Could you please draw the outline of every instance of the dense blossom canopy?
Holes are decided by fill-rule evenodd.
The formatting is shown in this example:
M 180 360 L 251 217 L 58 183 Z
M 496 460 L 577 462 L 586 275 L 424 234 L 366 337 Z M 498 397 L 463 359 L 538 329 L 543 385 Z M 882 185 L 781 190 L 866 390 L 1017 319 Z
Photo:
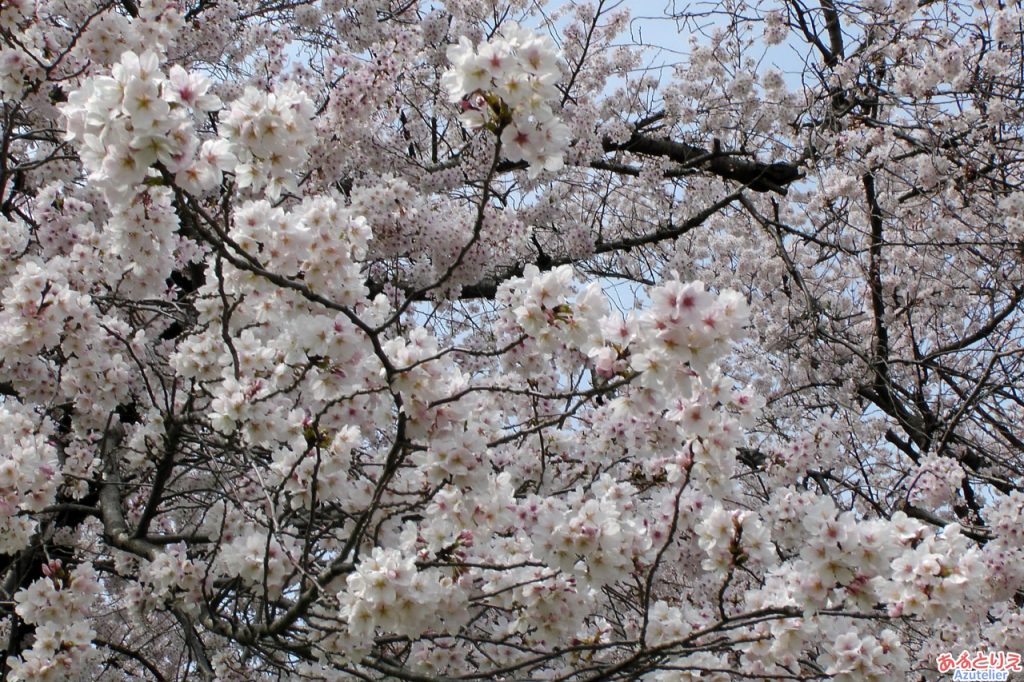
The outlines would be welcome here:
M 0 674 L 6 680 L 604 680 L 938 680 L 941 654 L 1024 651 L 1024 143 L 1024 37 L 1021 8 L 996 0 L 762 0 L 661 5 L 589 2 L 498 0 L 1 0 L 0 30 Z

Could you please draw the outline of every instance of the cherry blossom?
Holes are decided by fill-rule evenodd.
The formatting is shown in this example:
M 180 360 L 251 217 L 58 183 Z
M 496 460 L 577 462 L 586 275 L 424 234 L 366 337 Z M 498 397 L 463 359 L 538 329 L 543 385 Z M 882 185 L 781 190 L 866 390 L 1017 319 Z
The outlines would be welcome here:
M 472 128 L 486 127 L 499 133 L 507 157 L 513 161 L 526 161 L 530 178 L 536 178 L 543 170 L 556 171 L 562 168 L 564 151 L 570 143 L 570 131 L 552 110 L 552 102 L 560 96 L 556 84 L 560 75 L 558 55 L 550 39 L 517 25 L 509 24 L 493 39 L 475 47 L 466 36 L 460 37 L 458 44 L 448 48 L 447 55 L 452 67 L 441 78 L 451 101 L 459 104 L 461 121 Z
M 990 2 L 726 2 L 665 8 L 610 2 L 312 0 L 285 4 L 256 0 L 12 0 L 0 2 L 0 471 L 0 676 L 14 680 L 527 680 L 936 679 L 942 653 L 1024 650 L 1024 461 L 1022 457 L 1024 280 L 1020 7 Z

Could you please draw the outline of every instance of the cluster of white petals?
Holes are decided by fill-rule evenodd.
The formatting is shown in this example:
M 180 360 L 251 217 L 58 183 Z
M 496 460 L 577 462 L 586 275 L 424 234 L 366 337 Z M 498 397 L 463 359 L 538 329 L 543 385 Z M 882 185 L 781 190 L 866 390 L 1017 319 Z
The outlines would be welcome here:
M 963 467 L 953 459 L 931 455 L 922 459 L 913 475 L 912 483 L 910 487 L 910 497 L 915 503 L 929 507 L 947 504 L 956 499 L 957 491 L 961 488 L 965 473 Z
M 982 577 L 986 572 L 981 553 L 962 532 L 958 525 L 952 524 L 938 533 L 927 536 L 923 541 L 894 559 L 891 564 L 892 574 L 890 579 L 880 579 L 876 588 L 893 615 L 907 614 L 933 619 L 950 619 L 957 623 L 979 617 L 978 608 L 983 605 L 988 587 Z
M 193 115 L 220 109 L 220 100 L 209 92 L 212 83 L 203 75 L 190 73 L 175 64 L 165 76 L 161 68 L 159 55 L 152 52 L 135 53 L 129 51 L 123 53 L 109 76 L 99 76 L 85 80 L 69 97 L 62 110 L 67 120 L 67 139 L 75 141 L 90 177 L 104 192 L 111 205 L 122 205 L 137 193 L 139 185 L 151 176 L 159 178 L 156 163 L 191 189 L 207 190 L 219 184 L 221 171 L 232 169 L 234 161 L 229 154 L 213 145 L 200 145 L 194 127 Z
M 569 496 L 563 504 L 553 504 L 537 497 L 528 498 L 525 504 L 542 509 L 543 513 L 539 515 L 534 540 L 539 556 L 579 580 L 598 588 L 612 582 L 635 566 L 650 560 L 651 539 L 644 524 L 634 515 L 635 509 L 632 501 L 637 491 L 627 484 L 618 484 L 606 477 L 597 481 L 591 494 L 584 496 L 580 490 Z
M 35 640 L 31 648 L 10 663 L 9 679 L 18 682 L 51 682 L 88 679 L 86 670 L 99 656 L 93 644 L 96 633 L 90 621 L 94 603 L 101 590 L 99 576 L 90 563 L 81 563 L 71 569 L 62 566 L 60 560 L 52 560 L 43 567 L 43 576 L 15 594 L 16 612 L 24 622 L 35 626 Z
M 748 564 L 755 564 L 762 566 L 774 564 L 771 542 L 767 528 L 750 512 L 734 510 L 730 511 L 717 506 L 708 512 L 696 529 L 699 540 L 699 545 L 709 556 L 702 564 L 705 570 L 715 570 L 727 572 Z
M 436 569 L 421 571 L 415 567 L 415 557 L 402 555 L 399 550 L 375 548 L 369 557 L 364 558 L 347 578 L 347 589 L 337 595 L 341 608 L 340 616 L 347 621 L 352 636 L 369 640 L 376 631 L 399 634 L 414 638 L 429 630 L 444 632 L 456 632 L 465 621 L 464 593 L 451 577 Z
M 194 561 L 188 556 L 187 547 L 182 543 L 174 543 L 158 554 L 144 566 L 140 573 L 146 587 L 145 608 L 158 608 L 169 603 L 173 604 L 187 613 L 194 614 L 198 613 L 203 586 L 210 574 L 202 563 Z
M 10 555 L 28 546 L 38 524 L 27 512 L 38 512 L 53 504 L 63 478 L 55 449 L 47 440 L 46 434 L 37 433 L 31 416 L 17 406 L 0 403 L 0 515 L 0 551 Z
M 247 87 L 241 97 L 234 101 L 223 120 L 222 136 L 229 144 L 230 152 L 239 162 L 235 170 L 237 185 L 242 188 L 252 187 L 253 191 L 264 191 L 272 199 L 276 199 L 284 192 L 296 193 L 298 189 L 295 173 L 308 158 L 308 148 L 312 141 L 314 106 L 308 95 L 292 83 L 287 83 L 271 92 L 262 92 L 253 87 Z
M 289 554 L 294 555 L 298 548 L 290 537 L 284 543 L 272 534 L 267 534 L 252 526 L 241 526 L 238 534 L 222 547 L 219 559 L 221 569 L 225 575 L 240 578 L 250 584 L 265 586 L 275 597 L 280 595 L 294 566 Z
M 820 656 L 818 660 L 828 675 L 840 682 L 883 681 L 906 673 L 909 661 L 897 634 L 892 629 L 885 629 L 879 635 L 867 634 L 856 631 L 847 631 L 837 636 L 830 650 Z
M 570 141 L 570 131 L 555 112 L 561 94 L 556 85 L 560 77 L 560 58 L 551 39 L 515 24 L 505 26 L 492 38 L 475 46 L 466 36 L 460 37 L 458 44 L 448 48 L 447 55 L 452 67 L 442 75 L 442 82 L 452 102 L 459 104 L 461 122 L 472 128 L 488 127 L 500 135 L 505 155 L 512 161 L 526 161 L 530 178 L 537 177 L 543 170 L 556 171 L 563 167 L 565 151 Z

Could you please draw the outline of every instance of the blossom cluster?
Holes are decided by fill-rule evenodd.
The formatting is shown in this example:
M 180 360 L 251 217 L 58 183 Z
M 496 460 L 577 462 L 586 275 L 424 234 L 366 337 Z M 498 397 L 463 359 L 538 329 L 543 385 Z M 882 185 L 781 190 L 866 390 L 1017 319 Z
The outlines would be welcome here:
M 69 570 L 58 560 L 52 560 L 43 566 L 44 575 L 14 595 L 16 613 L 26 622 L 35 626 L 35 642 L 19 657 L 10 662 L 10 679 L 17 681 L 51 681 L 77 679 L 90 663 L 98 658 L 96 649 L 93 643 L 96 633 L 89 619 L 96 599 L 102 587 L 96 572 L 90 563 L 82 563 Z
M 428 630 L 444 632 L 456 632 L 465 622 L 467 614 L 463 591 L 457 587 L 452 578 L 435 569 L 421 571 L 416 568 L 414 556 L 403 556 L 398 549 L 383 549 L 378 547 L 374 549 L 369 557 L 364 558 L 346 580 L 347 589 L 337 594 L 341 607 L 341 617 L 347 620 L 351 634 L 356 637 L 370 639 L 377 630 L 408 636 L 414 638 Z
M 735 510 L 730 511 L 716 505 L 704 518 L 697 527 L 698 541 L 700 547 L 707 553 L 708 557 L 702 564 L 705 570 L 728 572 L 736 568 L 749 565 L 770 566 L 775 563 L 768 530 L 755 515 L 748 512 Z
M 776 587 L 766 591 L 762 598 L 770 600 L 780 598 L 775 589 L 803 607 L 820 608 L 845 604 L 868 606 L 880 601 L 878 590 L 890 575 L 892 562 L 903 552 L 908 550 L 925 534 L 923 525 L 901 513 L 894 514 L 891 520 L 857 520 L 852 512 L 840 512 L 830 498 L 786 488 L 775 492 L 769 517 L 776 531 L 773 538 L 780 550 L 793 559 L 775 571 L 771 581 Z
M 921 460 L 915 472 L 910 494 L 912 500 L 916 503 L 929 507 L 947 504 L 955 499 L 958 491 L 961 487 L 965 472 L 958 462 L 953 458 L 931 455 Z
M 510 282 L 518 303 L 512 310 L 517 324 L 523 331 L 536 341 L 541 352 L 553 353 L 562 347 L 574 349 L 586 355 L 601 355 L 604 342 L 601 333 L 601 321 L 608 313 L 607 302 L 599 287 L 591 286 L 578 294 L 572 266 L 560 266 L 544 274 L 536 266 L 528 265 L 522 279 Z
M 649 560 L 653 544 L 646 528 L 634 517 L 632 499 L 636 492 L 630 484 L 618 484 L 604 476 L 597 481 L 591 494 L 586 496 L 579 492 L 570 495 L 563 504 L 534 497 L 529 498 L 524 505 L 543 510 L 538 519 L 535 541 L 538 554 L 551 564 L 575 576 L 579 581 L 598 587 L 614 582 L 620 576 L 627 573 L 638 563 Z
M 443 286 L 438 288 L 436 295 L 447 298 L 457 294 L 459 285 L 473 283 L 493 268 L 495 253 L 507 257 L 527 257 L 532 248 L 529 242 L 529 229 L 515 213 L 486 208 L 477 225 L 478 216 L 450 198 L 422 193 L 406 179 L 386 174 L 381 177 L 366 177 L 353 187 L 350 197 L 352 212 L 364 217 L 372 230 L 373 238 L 368 256 L 373 259 L 393 259 L 413 254 L 406 275 L 410 285 L 423 287 L 436 284 L 461 259 Z M 474 240 L 471 248 L 463 253 L 463 247 Z
M 69 97 L 62 110 L 67 120 L 67 139 L 77 142 L 83 164 L 112 205 L 124 204 L 137 192 L 138 186 L 157 170 L 153 167 L 158 163 L 188 189 L 207 190 L 219 184 L 222 171 L 233 168 L 234 160 L 218 142 L 199 143 L 191 115 L 220 109 L 220 100 L 209 92 L 212 83 L 203 75 L 190 73 L 175 64 L 166 76 L 161 70 L 159 56 L 151 51 L 138 54 L 129 51 L 123 53 L 108 75 L 86 79 Z
M 254 87 L 247 87 L 241 97 L 234 101 L 223 120 L 222 137 L 230 143 L 230 151 L 238 160 L 236 183 L 240 188 L 252 187 L 254 191 L 264 190 L 271 199 L 276 199 L 284 192 L 296 193 L 298 189 L 295 173 L 308 157 L 308 150 L 313 138 L 312 119 L 315 111 L 313 102 L 305 92 L 293 83 L 286 83 L 272 92 L 262 92 Z
M 826 673 L 841 682 L 856 682 L 864 680 L 883 680 L 888 675 L 904 673 L 908 666 L 907 656 L 896 632 L 890 629 L 885 629 L 878 635 L 849 631 L 838 636 L 831 650 L 819 657 L 819 663 L 823 665 Z
M 747 303 L 738 292 L 727 290 L 716 295 L 707 291 L 703 282 L 683 283 L 676 278 L 650 290 L 651 306 L 639 320 L 635 335 L 641 347 L 633 366 L 644 373 L 644 383 L 660 382 L 668 384 L 684 396 L 690 393 L 690 377 L 705 376 L 715 362 L 725 355 L 731 341 L 740 337 L 748 315 Z
M 561 95 L 556 85 L 560 75 L 558 54 L 550 39 L 514 24 L 503 26 L 499 35 L 476 46 L 465 36 L 460 37 L 458 44 L 449 47 L 447 54 L 452 67 L 441 78 L 451 101 L 459 104 L 463 123 L 473 128 L 486 127 L 499 134 L 506 156 L 513 161 L 522 160 L 529 164 L 529 174 L 532 179 L 545 170 L 554 171 L 562 168 L 569 141 L 569 130 L 552 109 Z
M 892 578 L 881 581 L 877 588 L 885 602 L 890 604 L 890 612 L 895 615 L 903 614 L 920 616 L 934 620 L 947 618 L 962 622 L 978 616 L 977 607 L 983 604 L 987 588 L 981 577 L 986 571 L 980 552 L 962 532 L 958 525 L 951 524 L 938 533 L 930 535 L 915 547 L 910 548 L 892 562 Z
M 47 440 L 46 434 L 37 433 L 31 417 L 14 406 L 0 403 L 0 448 L 3 454 L 0 464 L 0 550 L 10 555 L 28 546 L 39 524 L 25 512 L 40 512 L 54 502 L 62 476 L 55 449 Z
M 238 577 L 250 584 L 265 586 L 272 595 L 279 596 L 282 592 L 290 575 L 294 569 L 294 560 L 289 558 L 298 554 L 298 547 L 294 538 L 284 538 L 284 542 L 273 534 L 267 533 L 252 525 L 241 525 L 236 536 L 226 543 L 221 554 L 218 568 L 227 576 Z
M 184 543 L 176 543 L 167 547 L 144 566 L 140 572 L 144 585 L 148 588 L 145 593 L 145 604 L 147 608 L 167 602 L 173 603 L 187 613 L 193 614 L 198 613 L 204 579 L 209 574 L 201 562 L 193 561 L 188 555 L 187 548 Z
M 290 505 L 295 508 L 311 508 L 315 502 L 341 501 L 349 497 L 348 470 L 351 464 L 351 451 L 361 441 L 358 427 L 348 425 L 338 430 L 331 439 L 329 445 L 314 455 L 304 441 L 296 448 L 278 448 L 274 454 L 275 460 L 271 468 L 280 477 L 284 490 L 290 493 Z

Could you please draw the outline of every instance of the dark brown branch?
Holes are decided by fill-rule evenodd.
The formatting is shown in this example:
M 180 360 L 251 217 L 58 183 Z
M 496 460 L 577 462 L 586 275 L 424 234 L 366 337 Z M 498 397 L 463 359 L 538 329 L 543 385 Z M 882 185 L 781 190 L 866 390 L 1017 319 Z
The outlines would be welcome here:
M 932 512 L 915 506 L 908 503 L 903 506 L 902 510 L 908 517 L 916 519 L 937 527 L 942 528 L 955 522 L 945 519 Z M 991 534 L 986 529 L 973 527 L 966 525 L 961 521 L 959 523 L 962 534 L 975 540 L 983 544 L 992 538 Z
M 93 644 L 109 649 L 113 652 L 135 661 L 142 665 L 158 682 L 164 682 L 166 679 L 155 665 L 139 653 L 129 648 L 107 640 L 97 639 Z
M 686 167 L 701 169 L 723 178 L 737 181 L 756 192 L 773 192 L 783 195 L 787 194 L 786 186 L 799 179 L 803 176 L 796 164 L 786 162 L 764 163 L 734 153 L 717 149 L 709 150 L 664 138 L 655 138 L 635 133 L 626 142 L 616 143 L 606 137 L 602 142 L 605 152 L 625 151 L 635 154 L 667 158 Z
M 821 4 L 823 13 L 825 20 L 825 27 L 829 37 L 830 45 L 830 57 L 825 63 L 831 67 L 835 66 L 844 58 L 844 42 L 839 15 L 833 0 L 823 0 Z
M 174 459 L 177 452 L 181 433 L 181 425 L 172 417 L 168 417 L 167 427 L 164 438 L 164 451 L 155 474 L 151 492 L 134 534 L 134 538 L 143 538 L 147 535 L 150 523 L 156 515 L 167 482 L 174 468 Z

